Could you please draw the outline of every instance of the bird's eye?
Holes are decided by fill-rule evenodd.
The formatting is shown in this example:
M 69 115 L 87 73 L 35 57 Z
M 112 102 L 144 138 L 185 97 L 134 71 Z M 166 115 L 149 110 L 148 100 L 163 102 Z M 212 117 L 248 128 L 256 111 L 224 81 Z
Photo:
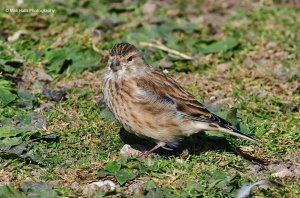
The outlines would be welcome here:
M 133 57 L 131 56 L 129 57 L 128 57 L 127 61 L 132 61 L 133 59 Z

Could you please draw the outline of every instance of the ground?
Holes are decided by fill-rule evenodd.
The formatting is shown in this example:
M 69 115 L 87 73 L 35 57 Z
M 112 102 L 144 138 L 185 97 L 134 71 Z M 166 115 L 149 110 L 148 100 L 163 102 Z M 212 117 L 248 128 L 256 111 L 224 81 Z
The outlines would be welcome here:
M 122 197 L 235 197 L 242 186 L 263 180 L 265 184 L 251 190 L 253 197 L 299 197 L 300 151 L 300 6 L 297 1 L 231 1 L 167 1 L 94 1 L 90 0 L 72 1 L 35 1 L 18 4 L 14 1 L 3 0 L 0 4 L 0 113 L 0 197 L 12 197 L 33 196 L 41 197 L 46 194 L 50 197 L 100 197 L 105 196 Z M 101 102 L 101 74 L 106 65 L 109 48 L 121 41 L 130 42 L 138 47 L 152 66 L 167 73 L 183 85 L 213 112 L 230 120 L 244 132 L 262 141 L 259 145 L 214 132 L 187 138 L 181 147 L 172 152 L 161 150 L 149 157 L 125 156 L 120 153 L 124 143 L 134 145 L 143 142 L 126 133 Z M 111 191 L 106 187 L 91 188 L 91 183 L 110 179 L 117 187 Z

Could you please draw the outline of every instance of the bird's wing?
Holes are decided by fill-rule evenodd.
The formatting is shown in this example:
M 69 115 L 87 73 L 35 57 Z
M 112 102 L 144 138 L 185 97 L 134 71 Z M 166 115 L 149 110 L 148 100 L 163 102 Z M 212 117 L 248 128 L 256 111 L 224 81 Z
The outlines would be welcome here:
M 173 105 L 175 114 L 182 116 L 182 118 L 192 120 L 214 124 L 221 130 L 224 132 L 247 139 L 253 141 L 257 141 L 251 137 L 247 135 L 242 133 L 234 127 L 231 123 L 210 112 L 206 107 L 196 100 L 192 94 L 187 91 L 182 87 L 174 80 L 163 73 L 155 70 L 151 70 L 146 77 L 136 78 L 137 87 L 142 90 L 143 90 L 147 97 L 151 98 L 152 101 L 156 100 L 157 107 L 164 105 Z M 155 108 L 155 106 L 152 107 Z
M 158 71 L 154 70 L 146 76 L 136 79 L 137 85 L 140 90 L 142 90 L 145 95 L 153 100 L 157 99 L 156 100 L 162 103 L 171 105 L 175 106 L 177 112 L 182 116 L 189 119 L 207 122 L 215 122 L 220 123 L 223 121 L 218 119 L 218 117 L 210 112 L 206 107 L 196 100 L 192 94 L 187 91 L 182 87 L 174 80 L 163 73 Z

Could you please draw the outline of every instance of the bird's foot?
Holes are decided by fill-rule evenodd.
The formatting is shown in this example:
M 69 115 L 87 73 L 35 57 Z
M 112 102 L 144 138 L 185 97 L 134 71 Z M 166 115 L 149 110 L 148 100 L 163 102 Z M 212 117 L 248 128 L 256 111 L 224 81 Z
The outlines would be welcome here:
M 147 157 L 148 156 L 158 149 L 158 148 L 163 147 L 167 144 L 163 142 L 158 142 L 160 143 L 156 143 L 158 144 L 149 150 L 144 152 L 142 152 L 140 156 L 143 157 Z

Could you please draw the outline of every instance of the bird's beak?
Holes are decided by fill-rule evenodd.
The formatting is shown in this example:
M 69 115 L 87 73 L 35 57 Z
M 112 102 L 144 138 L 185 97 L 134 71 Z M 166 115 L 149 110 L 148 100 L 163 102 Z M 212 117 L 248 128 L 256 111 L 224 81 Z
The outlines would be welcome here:
M 118 71 L 120 68 L 120 61 L 119 60 L 113 59 L 111 62 L 110 67 L 114 72 Z

